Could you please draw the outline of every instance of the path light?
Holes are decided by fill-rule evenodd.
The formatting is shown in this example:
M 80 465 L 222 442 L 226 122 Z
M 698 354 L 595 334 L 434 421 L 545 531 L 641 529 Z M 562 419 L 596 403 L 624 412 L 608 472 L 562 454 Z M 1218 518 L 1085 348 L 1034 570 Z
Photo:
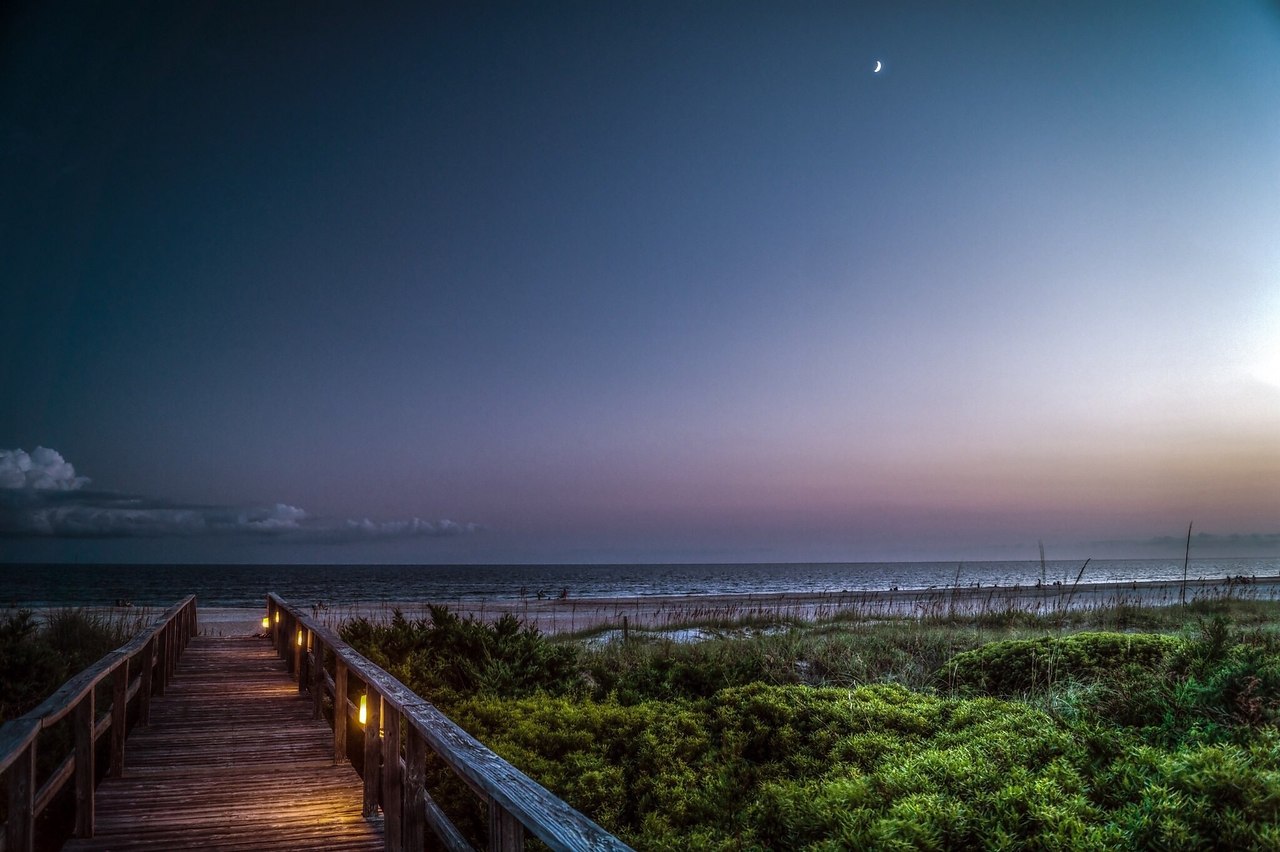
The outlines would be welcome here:
M 358 713 L 358 721 L 361 726 L 365 725 L 367 721 L 367 695 L 361 695 L 360 698 Z

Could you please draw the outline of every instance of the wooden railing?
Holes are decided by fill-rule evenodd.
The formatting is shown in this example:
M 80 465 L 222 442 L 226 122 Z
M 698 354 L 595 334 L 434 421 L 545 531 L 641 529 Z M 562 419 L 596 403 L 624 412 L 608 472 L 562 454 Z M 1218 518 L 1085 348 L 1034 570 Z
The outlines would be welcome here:
M 334 761 L 345 762 L 352 746 L 348 741 L 349 719 L 363 722 L 361 749 L 365 816 L 371 816 L 382 806 L 387 850 L 395 851 L 442 847 L 453 851 L 472 848 L 424 788 L 428 748 L 488 805 L 489 849 L 507 852 L 524 848 L 525 829 L 553 850 L 628 850 L 626 845 L 498 756 L 406 686 L 345 643 L 340 637 L 272 593 L 268 597 L 268 618 L 271 639 L 303 691 L 310 691 L 316 718 L 322 718 L 325 697 L 333 699 Z M 363 696 L 353 696 L 353 677 L 364 684 Z M 428 848 L 426 832 L 428 828 L 436 835 Z M 364 698 L 365 718 L 360 720 L 360 699 Z
M 8 813 L 2 847 L 7 852 L 32 852 L 35 842 L 35 821 L 70 781 L 74 781 L 75 799 L 74 837 L 93 837 L 94 828 L 94 792 L 97 778 L 96 755 L 98 740 L 110 731 L 108 774 L 117 775 L 123 773 L 130 704 L 135 696 L 139 697 L 133 724 L 148 724 L 151 696 L 162 695 L 174 672 L 180 654 L 197 629 L 195 596 L 189 596 L 165 611 L 154 624 L 65 683 L 38 707 L 0 727 L 0 773 L 8 772 Z M 74 745 L 70 753 L 49 775 L 42 785 L 36 789 L 37 754 L 41 734 L 72 713 Z M 111 702 L 100 716 L 96 708 L 96 692 L 110 678 Z

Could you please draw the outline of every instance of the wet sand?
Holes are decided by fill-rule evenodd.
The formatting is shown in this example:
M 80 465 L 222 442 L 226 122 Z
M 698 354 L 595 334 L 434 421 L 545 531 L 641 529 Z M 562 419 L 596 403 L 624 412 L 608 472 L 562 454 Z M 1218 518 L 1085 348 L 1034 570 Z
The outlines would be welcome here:
M 1127 605 L 1166 606 L 1181 603 L 1183 590 L 1181 581 L 1032 586 L 976 586 L 904 590 L 724 595 L 707 595 L 503 600 L 487 599 L 437 601 L 458 614 L 492 622 L 508 612 L 546 633 L 565 633 L 621 627 L 625 617 L 628 627 L 642 629 L 672 628 L 700 622 L 791 619 L 809 621 L 838 617 L 925 617 L 1011 610 L 1047 614 L 1069 609 L 1089 609 Z M 355 616 L 388 621 L 397 609 L 410 619 L 429 618 L 428 600 L 350 604 L 290 600 L 293 604 L 331 628 Z M 1280 576 L 1235 580 L 1188 580 L 1185 590 L 1186 600 L 1233 598 L 1264 600 L 1280 599 Z M 260 632 L 264 608 L 199 607 L 200 632 L 220 636 L 252 635 Z

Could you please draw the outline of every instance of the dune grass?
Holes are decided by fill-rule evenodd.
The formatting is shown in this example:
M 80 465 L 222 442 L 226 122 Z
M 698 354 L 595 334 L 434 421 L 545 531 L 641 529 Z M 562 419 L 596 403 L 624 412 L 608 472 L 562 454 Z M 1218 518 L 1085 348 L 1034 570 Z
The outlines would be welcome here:
M 149 616 L 146 610 L 107 613 L 79 608 L 62 608 L 49 611 L 41 619 L 30 610 L 11 610 L 0 614 L 0 721 L 15 718 L 38 704 L 66 680 L 127 641 L 147 623 Z
M 819 623 L 750 619 L 708 626 L 703 642 L 677 642 L 663 631 L 628 631 L 627 638 L 543 637 L 513 621 L 495 627 L 433 611 L 432 618 L 384 625 L 356 622 L 342 632 L 503 756 L 639 849 L 951 849 L 978 848 L 1134 849 L 1139 848 L 1277 848 L 1280 843 L 1280 639 L 1280 603 L 1224 597 L 1171 607 L 1112 606 L 1036 613 L 1001 609 L 966 613 L 943 606 L 932 616 L 838 618 Z M 429 782 L 434 796 L 479 843 L 485 831 L 484 813 L 466 789 L 440 766 Z

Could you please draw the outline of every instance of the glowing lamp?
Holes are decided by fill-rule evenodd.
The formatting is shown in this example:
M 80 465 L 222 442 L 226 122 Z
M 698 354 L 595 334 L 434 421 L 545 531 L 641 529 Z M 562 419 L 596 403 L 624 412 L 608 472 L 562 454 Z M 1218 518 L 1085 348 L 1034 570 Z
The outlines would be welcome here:
M 278 624 L 280 623 L 280 614 L 278 610 L 275 614 L 275 623 Z
M 297 644 L 300 648 L 304 643 L 304 636 L 303 632 L 300 628 L 297 632 Z
M 367 695 L 361 695 L 359 704 L 358 715 L 358 721 L 360 725 L 365 725 L 367 721 Z
M 268 616 L 264 616 L 262 620 L 262 627 L 264 630 L 270 628 L 270 620 Z

